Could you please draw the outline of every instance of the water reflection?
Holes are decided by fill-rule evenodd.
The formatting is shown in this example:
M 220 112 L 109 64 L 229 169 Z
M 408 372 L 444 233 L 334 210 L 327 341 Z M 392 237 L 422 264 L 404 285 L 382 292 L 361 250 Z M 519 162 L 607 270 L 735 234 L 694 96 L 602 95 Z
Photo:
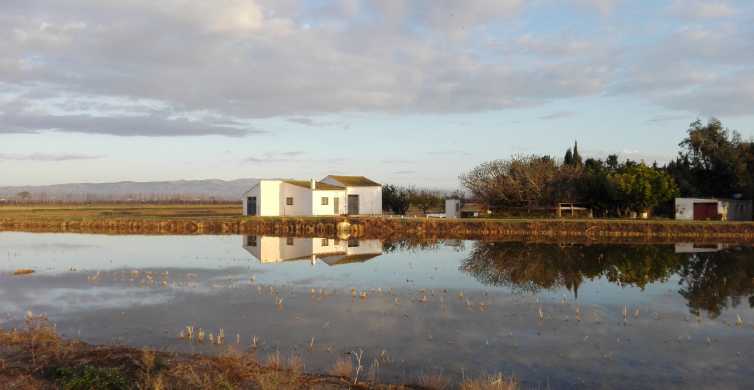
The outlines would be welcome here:
M 695 315 L 703 311 L 713 318 L 718 317 L 724 309 L 738 306 L 742 300 L 748 300 L 750 307 L 754 307 L 754 250 L 750 247 L 726 248 L 722 245 L 706 246 L 683 245 L 679 246 L 661 245 L 588 245 L 477 242 L 462 263 L 460 268 L 485 284 L 493 286 L 506 286 L 516 290 L 531 292 L 563 288 L 571 291 L 574 297 L 578 299 L 579 287 L 587 281 L 603 279 L 620 286 L 634 286 L 643 289 L 650 283 L 665 283 L 676 274 L 679 278 L 679 294 L 687 300 L 690 311 Z
M 383 246 L 381 240 L 361 240 L 353 238 L 345 239 L 329 238 L 257 236 L 252 235 L 243 237 L 243 248 L 258 259 L 260 263 L 274 263 L 287 261 L 308 260 L 313 265 L 320 261 L 331 266 L 343 264 L 365 262 L 379 256 L 383 253 Z
M 187 342 L 176 335 L 188 325 L 213 331 L 224 330 L 231 340 L 240 335 L 241 344 L 231 347 L 248 350 L 252 338 L 258 339 L 260 357 L 273 353 L 302 355 L 308 371 L 327 372 L 338 357 L 363 348 L 369 360 L 387 354 L 394 363 L 381 366 L 379 375 L 384 381 L 413 382 L 417 375 L 439 373 L 454 378 L 500 372 L 517 376 L 527 388 L 754 388 L 750 359 L 754 350 L 752 302 L 754 269 L 752 248 L 717 245 L 601 245 L 458 241 L 348 240 L 254 236 L 126 236 L 0 233 L 0 325 L 9 328 L 22 325 L 26 310 L 49 315 L 63 335 L 94 343 L 122 343 L 137 347 L 150 346 L 178 352 L 223 353 L 225 347 Z M 16 268 L 33 268 L 36 273 L 19 278 L 11 275 Z M 689 312 L 708 312 L 714 319 L 690 317 Z M 311 261 L 339 266 L 310 266 Z

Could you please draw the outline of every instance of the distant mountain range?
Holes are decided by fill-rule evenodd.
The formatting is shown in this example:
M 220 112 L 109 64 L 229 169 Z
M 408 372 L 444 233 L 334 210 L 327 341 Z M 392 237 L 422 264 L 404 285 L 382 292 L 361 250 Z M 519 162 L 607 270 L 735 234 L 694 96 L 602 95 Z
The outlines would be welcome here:
M 10 186 L 0 187 L 0 197 L 9 200 L 16 200 L 28 196 L 30 200 L 93 201 L 154 200 L 169 200 L 173 199 L 188 200 L 239 200 L 242 194 L 257 183 L 259 179 L 246 178 L 226 181 L 217 179 L 140 182 L 127 181 L 108 183 L 78 183 L 36 186 Z

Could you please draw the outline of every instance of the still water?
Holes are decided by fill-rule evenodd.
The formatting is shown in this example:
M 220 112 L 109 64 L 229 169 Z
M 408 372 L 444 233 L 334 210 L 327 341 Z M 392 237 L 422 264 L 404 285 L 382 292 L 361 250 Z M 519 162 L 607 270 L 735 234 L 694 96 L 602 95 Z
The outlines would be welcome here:
M 256 339 L 256 354 L 300 355 L 308 371 L 326 372 L 341 355 L 363 349 L 366 364 L 378 380 L 390 382 L 412 382 L 422 374 L 441 374 L 455 380 L 498 372 L 518 378 L 524 387 L 574 388 L 593 387 L 630 388 L 754 388 L 754 247 L 681 243 L 673 245 L 594 245 L 456 241 L 422 242 L 250 236 L 119 236 L 60 234 L 0 233 L 0 328 L 20 327 L 26 310 L 47 315 L 64 336 L 90 342 L 154 347 L 170 351 L 219 353 L 231 348 L 251 351 L 252 339 Z M 190 342 L 177 336 L 188 325 L 214 332 L 224 329 L 226 345 Z M 36 272 L 28 276 L 12 276 L 14 269 L 30 268 Z

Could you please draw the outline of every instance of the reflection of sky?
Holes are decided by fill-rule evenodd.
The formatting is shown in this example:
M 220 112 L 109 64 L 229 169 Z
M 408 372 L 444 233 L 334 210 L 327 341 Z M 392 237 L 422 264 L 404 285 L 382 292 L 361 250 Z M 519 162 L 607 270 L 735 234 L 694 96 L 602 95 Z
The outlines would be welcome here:
M 422 372 L 441 372 L 454 378 L 498 371 L 518 376 L 527 385 L 546 387 L 729 387 L 753 385 L 748 353 L 754 349 L 751 336 L 754 311 L 743 306 L 725 312 L 716 320 L 687 318 L 686 300 L 678 294 L 678 276 L 671 276 L 667 282 L 649 284 L 643 289 L 615 284 L 603 279 L 583 281 L 576 303 L 571 292 L 561 289 L 542 291 L 536 295 L 512 293 L 508 287 L 487 287 L 458 268 L 473 246 L 467 242 L 464 250 L 448 246 L 387 253 L 365 262 L 331 266 L 319 261 L 314 267 L 308 260 L 261 264 L 243 248 L 239 236 L 112 236 L 57 234 L 0 233 L 0 325 L 16 326 L 26 310 L 48 314 L 64 335 L 80 337 L 93 343 L 122 342 L 135 346 L 152 345 L 172 350 L 219 352 L 217 348 L 187 344 L 173 336 L 189 323 L 210 330 L 223 328 L 231 341 L 238 333 L 246 345 L 250 336 L 259 336 L 262 355 L 277 350 L 284 354 L 304 351 L 313 336 L 318 347 L 303 356 L 309 370 L 326 371 L 342 353 L 363 347 L 370 360 L 384 350 L 399 363 L 381 367 L 386 380 L 412 379 Z M 32 268 L 38 272 L 26 277 L 11 277 L 7 272 L 18 268 Z M 351 299 L 350 288 L 370 289 L 368 299 Z M 272 284 L 284 300 L 283 308 L 278 308 L 267 287 Z M 157 282 L 154 287 L 142 286 L 145 270 L 153 273 Z M 324 288 L 335 295 L 311 297 L 309 288 Z M 420 289 L 427 289 L 428 303 L 419 303 Z M 575 321 L 575 304 L 580 305 L 582 322 Z M 627 306 L 631 317 L 623 324 L 623 305 Z M 746 326 L 735 327 L 736 314 L 741 316 Z M 133 281 L 126 277 L 133 269 L 141 272 Z M 159 285 L 164 271 L 168 274 L 166 286 Z M 538 307 L 543 309 L 545 321 L 538 321 Z M 641 308 L 640 318 L 633 318 L 634 309 Z M 99 272 L 96 282 L 88 279 Z

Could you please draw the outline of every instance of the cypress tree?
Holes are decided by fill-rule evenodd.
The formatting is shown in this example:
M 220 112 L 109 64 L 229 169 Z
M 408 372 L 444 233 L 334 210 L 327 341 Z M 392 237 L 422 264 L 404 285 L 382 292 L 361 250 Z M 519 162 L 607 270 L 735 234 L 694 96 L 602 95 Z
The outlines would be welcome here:
M 578 145 L 577 140 L 574 145 L 573 152 L 572 161 L 572 165 L 578 166 L 582 166 L 583 165 L 583 161 L 578 151 Z
M 568 148 L 565 154 L 564 159 L 563 161 L 564 165 L 572 165 L 574 161 L 573 156 L 571 149 L 572 148 Z

